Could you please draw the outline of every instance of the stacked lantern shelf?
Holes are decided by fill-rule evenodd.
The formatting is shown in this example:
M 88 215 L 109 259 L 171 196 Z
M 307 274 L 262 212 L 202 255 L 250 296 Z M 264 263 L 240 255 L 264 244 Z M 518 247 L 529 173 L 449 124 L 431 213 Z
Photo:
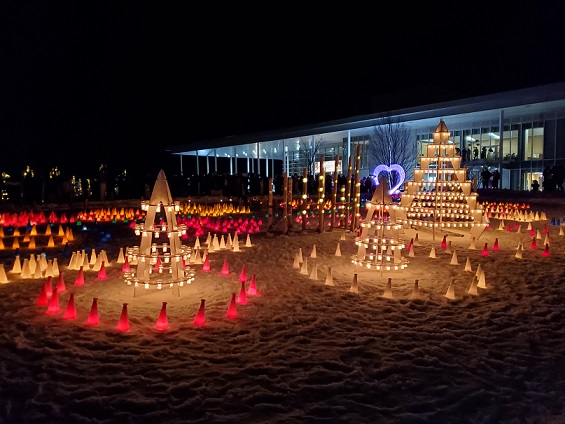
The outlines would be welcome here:
M 468 230 L 478 239 L 488 225 L 483 220 L 483 208 L 477 201 L 478 194 L 472 191 L 472 181 L 466 179 L 466 168 L 461 168 L 461 157 L 456 154 L 455 146 L 449 139 L 450 134 L 442 119 L 434 133 L 433 143 L 427 145 L 425 155 L 420 158 L 420 168 L 414 170 L 414 180 L 407 183 L 401 198 L 401 204 L 399 208 L 399 217 L 410 226 L 420 228 L 429 227 L 433 232 L 434 238 L 436 229 L 453 229 Z
M 407 267 L 409 261 L 400 254 L 405 245 L 399 236 L 402 230 L 402 223 L 397 223 L 392 212 L 397 207 L 392 204 L 386 179 L 383 177 L 374 193 L 371 201 L 366 202 L 367 214 L 361 224 L 361 235 L 354 240 L 359 250 L 352 258 L 352 262 L 357 266 L 382 271 L 392 271 L 401 270 Z
M 167 286 L 179 288 L 192 282 L 194 278 L 194 273 L 188 264 L 192 251 L 190 247 L 182 244 L 180 238 L 186 234 L 187 227 L 183 224 L 177 224 L 176 215 L 179 209 L 179 203 L 173 201 L 164 172 L 161 170 L 157 178 L 150 200 L 141 202 L 141 209 L 146 212 L 146 220 L 142 223 L 134 226 L 135 234 L 141 237 L 140 245 L 127 248 L 128 263 L 133 267 L 128 271 L 124 272 L 123 276 L 128 285 L 132 285 L 136 288 L 141 285 L 146 289 L 153 287 L 160 289 Z M 164 212 L 164 220 L 155 223 L 156 214 Z

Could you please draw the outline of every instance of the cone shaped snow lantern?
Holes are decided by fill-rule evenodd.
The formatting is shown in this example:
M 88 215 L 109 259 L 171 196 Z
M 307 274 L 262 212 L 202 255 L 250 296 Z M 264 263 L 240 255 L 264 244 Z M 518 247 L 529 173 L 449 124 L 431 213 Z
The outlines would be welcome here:
M 239 282 L 246 282 L 247 280 L 246 268 L 246 264 L 244 264 L 240 273 L 239 278 Z
M 250 284 L 247 290 L 247 295 L 251 296 L 255 296 L 257 295 L 256 278 L 256 274 L 252 274 Z
M 565 236 L 565 233 L 563 229 L 563 226 L 560 226 L 559 235 L 560 236 Z
M 98 298 L 93 298 L 93 300 L 89 314 L 86 324 L 88 326 L 97 326 L 99 323 L 98 301 Z
M 106 280 L 107 278 L 107 276 L 105 268 L 105 262 L 103 261 L 102 260 L 100 269 L 97 276 L 98 281 L 99 280 Z
M 73 320 L 77 318 L 77 314 L 75 302 L 74 297 L 74 292 L 71 292 L 63 317 L 64 320 Z
M 477 287 L 485 289 L 487 288 L 486 283 L 485 275 L 484 271 L 481 271 L 480 275 L 478 276 L 478 280 Z
M 542 240 L 542 236 L 540 231 L 538 230 L 537 229 L 536 235 L 536 239 L 538 240 Z
M 482 256 L 487 257 L 485 256 L 489 256 L 488 245 L 488 243 L 485 243 L 485 244 L 482 251 Z
M 455 295 L 453 281 L 451 281 L 445 295 L 446 298 L 451 300 L 455 300 Z
M 414 239 L 413 245 L 416 246 L 420 246 L 419 236 L 418 233 L 416 233 Z
M 432 246 L 430 252 L 429 257 L 432 258 L 437 258 L 436 251 L 434 246 Z
M 415 248 L 413 243 L 412 243 L 409 248 L 408 251 L 408 256 L 411 257 L 415 257 Z
M 517 249 L 515 254 L 515 258 L 522 259 L 523 257 L 521 245 L 519 245 Z
M 445 249 L 447 246 L 446 234 L 445 236 L 444 234 L 443 239 L 440 246 L 443 249 Z
M 547 245 L 551 244 L 550 238 L 548 233 L 547 235 L 546 233 L 544 240 L 544 245 L 546 245 L 547 243 Z
M 75 280 L 75 286 L 84 286 L 85 284 L 84 275 L 83 266 L 81 265 L 78 272 L 77 276 Z
M 307 257 L 304 257 L 304 260 L 303 260 L 300 272 L 301 274 L 308 275 L 308 270 Z
M 335 253 L 335 256 L 341 256 L 341 253 L 340 244 L 338 241 Z
M 293 264 L 293 268 L 300 268 L 300 263 L 298 253 L 297 253 L 294 258 Z
M 357 293 L 359 292 L 358 285 L 358 274 L 356 273 L 354 273 L 353 280 L 351 285 L 349 291 L 353 293 Z
M 193 324 L 197 326 L 202 327 L 205 325 L 205 299 L 201 299 L 201 303 L 193 321 Z
M 532 237 L 532 241 L 530 247 L 532 249 L 536 249 L 537 247 L 537 245 L 535 237 Z
M 44 282 L 41 287 L 41 289 L 37 299 L 36 304 L 38 306 L 48 306 L 49 302 L 49 298 L 47 295 L 47 290 L 46 285 Z
M 447 253 L 451 253 L 453 252 L 452 247 L 452 242 L 450 241 L 448 241 L 447 244 L 445 251 Z
M 482 271 L 482 267 L 480 263 L 479 263 L 476 270 L 475 275 L 475 276 L 479 277 Z
M 328 271 L 326 277 L 326 279 L 324 284 L 328 286 L 333 286 L 335 285 L 333 281 L 332 268 L 330 267 L 328 267 Z
M 48 307 L 46 311 L 47 314 L 56 314 L 60 313 L 60 306 L 58 292 L 56 288 L 54 289 L 51 298 L 49 302 Z
M 18 255 L 15 256 L 15 257 L 13 266 L 10 272 L 19 274 L 22 272 L 22 268 L 20 256 Z
M 471 258 L 467 257 L 465 266 L 464 271 L 468 272 L 472 272 L 472 268 L 470 259 Z
M 383 297 L 386 298 L 392 299 L 394 297 L 392 291 L 392 279 L 390 278 L 388 278 L 384 293 L 383 292 Z
M 230 274 L 228 260 L 225 256 L 223 266 L 221 271 L 221 275 L 222 275 L 226 276 Z
M 414 243 L 414 239 L 412 237 L 407 247 L 407 249 L 409 252 L 412 247 Z
M 548 230 L 547 225 L 545 222 L 543 229 L 543 233 L 548 233 Z
M 316 245 L 314 244 L 311 252 L 310 257 L 314 259 L 315 258 L 317 258 Z
M 167 302 L 162 302 L 162 306 L 157 320 L 155 325 L 155 329 L 161 331 L 167 330 L 169 328 L 168 319 L 166 308 Z
M 210 272 L 211 270 L 210 261 L 207 253 L 205 256 L 205 259 L 203 263 L 202 270 L 204 272 Z
M 226 318 L 231 319 L 236 319 L 238 316 L 237 312 L 236 299 L 236 293 L 232 293 L 231 301 L 230 301 L 226 314 Z
M 494 251 L 498 251 L 499 250 L 499 246 L 498 237 L 497 239 L 496 237 L 493 245 L 493 249 Z
M 412 299 L 416 299 L 420 297 L 419 283 L 419 279 L 415 279 L 413 290 L 410 296 Z
M 116 263 L 120 264 L 124 264 L 126 259 L 126 255 L 124 255 L 124 249 L 125 248 L 121 247 L 119 249 L 118 257 L 116 261 Z
M 453 251 L 452 256 L 450 263 L 452 265 L 459 265 L 458 258 L 456 252 L 457 251 Z
M 545 247 L 542 253 L 542 256 L 545 257 L 549 257 L 550 255 L 549 248 L 549 244 L 545 244 Z
M 317 265 L 314 261 L 314 264 L 309 276 L 309 279 L 316 280 L 318 279 L 317 272 Z
M 241 287 L 237 297 L 237 303 L 241 305 L 243 305 L 247 304 L 247 299 L 245 287 L 245 282 L 241 282 Z
M 476 250 L 476 246 L 475 237 L 472 237 L 470 244 L 468 248 L 471 250 Z
M 247 235 L 245 247 L 252 247 L 251 239 L 250 238 L 250 234 L 248 233 Z
M 4 268 L 4 264 L 0 264 L 0 283 L 8 283 L 8 280 L 6 272 Z
M 468 294 L 473 295 L 477 295 L 479 294 L 477 288 L 478 281 L 477 276 L 473 276 L 473 278 L 470 286 L 468 290 L 467 291 Z
M 125 256 L 124 259 L 123 264 L 121 270 L 121 272 L 122 274 L 130 271 L 131 270 L 128 257 L 129 256 Z
M 128 316 L 127 303 L 123 303 L 122 310 L 116 329 L 120 332 L 129 332 L 130 330 L 130 325 Z

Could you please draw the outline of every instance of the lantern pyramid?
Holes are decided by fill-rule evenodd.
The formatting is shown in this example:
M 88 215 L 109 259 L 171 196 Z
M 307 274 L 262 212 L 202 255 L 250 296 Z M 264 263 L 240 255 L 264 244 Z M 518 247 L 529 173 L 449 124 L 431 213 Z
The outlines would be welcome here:
M 389 192 L 389 188 L 386 177 L 382 177 L 376 189 L 370 202 L 366 202 L 367 213 L 361 224 L 361 235 L 354 240 L 359 250 L 352 258 L 352 262 L 356 265 L 370 269 L 374 269 L 382 271 L 399 270 L 406 268 L 409 261 L 401 256 L 402 250 L 405 246 L 400 237 L 403 224 L 396 222 L 393 203 Z
M 127 247 L 127 255 L 129 264 L 136 264 L 136 266 L 130 266 L 130 270 L 121 274 L 127 283 L 136 287 L 142 285 L 147 289 L 155 286 L 158 290 L 169 285 L 172 289 L 176 284 L 179 288 L 194 281 L 194 272 L 188 265 L 191 253 L 191 247 L 182 244 L 180 240 L 181 236 L 186 234 L 186 225 L 177 223 L 176 212 L 179 208 L 179 202 L 173 202 L 169 187 L 163 170 L 160 170 L 149 201 L 142 201 L 140 208 L 146 212 L 146 218 L 144 222 L 134 225 L 135 234 L 141 237 L 140 246 Z M 163 218 L 157 222 L 158 214 L 163 214 Z
M 449 140 L 450 134 L 444 121 L 441 120 L 433 135 L 433 142 L 426 146 L 425 155 L 420 158 L 420 168 L 414 170 L 414 180 L 407 183 L 401 201 L 397 216 L 413 228 L 428 228 L 432 230 L 434 241 L 437 229 L 448 230 L 470 231 L 471 236 L 478 240 L 486 228 L 487 224 L 483 219 L 483 208 L 477 201 L 478 193 L 472 191 L 472 181 L 466 179 L 467 168 L 461 168 L 461 157 L 456 155 L 455 144 Z

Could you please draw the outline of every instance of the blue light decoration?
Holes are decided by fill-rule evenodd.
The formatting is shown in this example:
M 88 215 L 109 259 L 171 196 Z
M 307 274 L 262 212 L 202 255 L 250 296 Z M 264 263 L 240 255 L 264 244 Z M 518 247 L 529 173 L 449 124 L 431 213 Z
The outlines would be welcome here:
M 393 171 L 397 172 L 399 176 L 399 180 L 395 186 L 388 190 L 388 195 L 394 195 L 400 193 L 400 188 L 404 182 L 406 174 L 404 170 L 401 165 L 396 164 L 392 164 L 391 166 L 380 164 L 374 169 L 372 177 L 375 182 L 377 187 L 379 184 L 379 180 L 378 175 L 382 172 L 392 173 Z

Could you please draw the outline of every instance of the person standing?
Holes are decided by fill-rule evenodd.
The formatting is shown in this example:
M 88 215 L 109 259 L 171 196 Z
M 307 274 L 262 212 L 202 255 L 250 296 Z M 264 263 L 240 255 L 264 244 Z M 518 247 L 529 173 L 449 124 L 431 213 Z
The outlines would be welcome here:
M 482 184 L 482 188 L 489 188 L 489 184 L 492 174 L 488 169 L 487 167 L 484 167 L 482 173 L 481 171 Z
M 498 189 L 499 187 L 500 175 L 500 171 L 499 173 L 498 169 L 495 169 L 492 174 L 492 188 L 494 189 Z

